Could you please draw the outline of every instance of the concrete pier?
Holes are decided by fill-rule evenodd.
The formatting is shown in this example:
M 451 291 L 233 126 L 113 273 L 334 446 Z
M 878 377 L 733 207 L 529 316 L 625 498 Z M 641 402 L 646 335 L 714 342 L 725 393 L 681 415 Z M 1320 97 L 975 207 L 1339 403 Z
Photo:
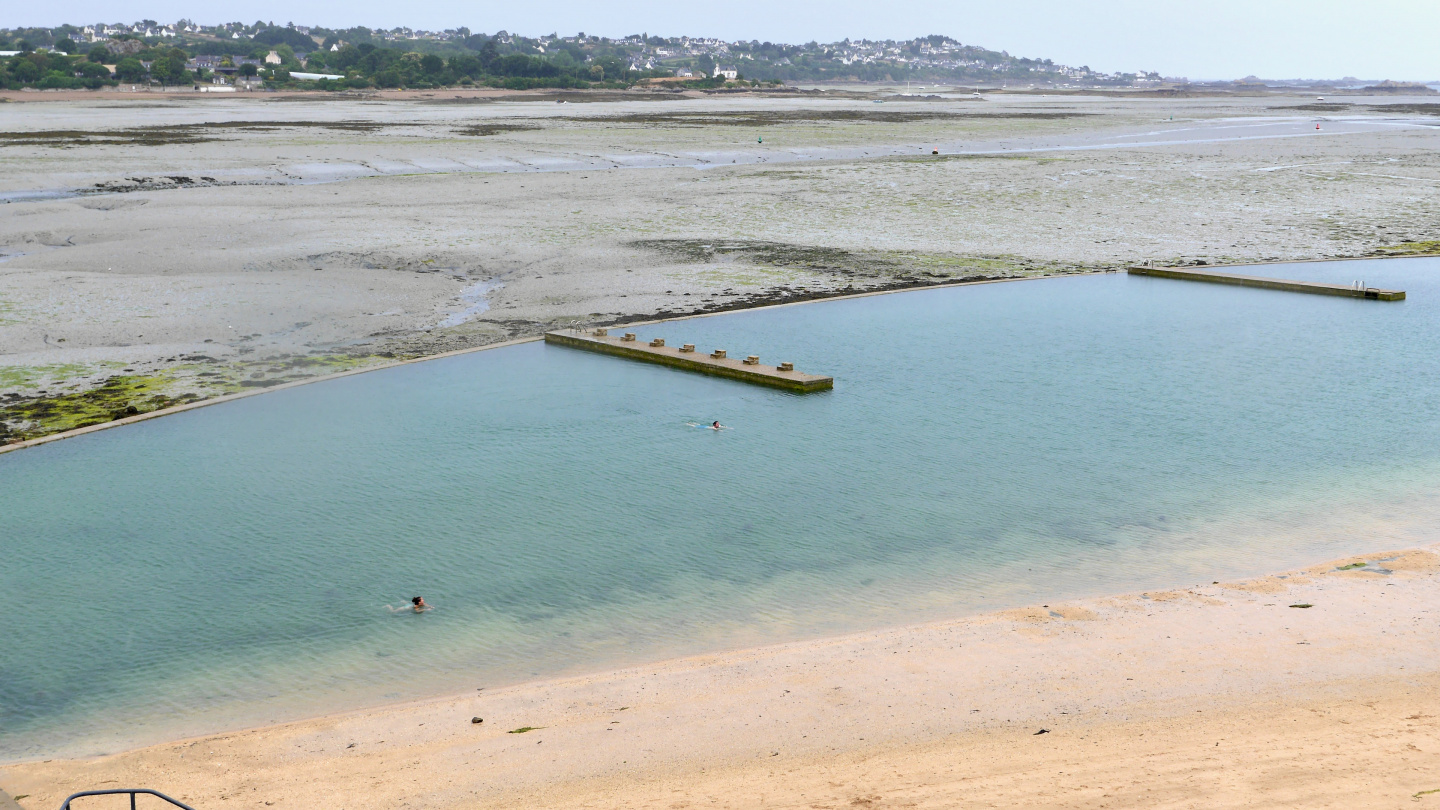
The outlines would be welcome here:
M 742 359 L 728 358 L 726 350 L 717 348 L 708 354 L 698 353 L 692 343 L 678 347 L 667 347 L 663 338 L 646 343 L 638 341 L 632 332 L 612 336 L 606 328 L 585 330 L 566 330 L 547 332 L 544 337 L 547 343 L 618 356 L 800 393 L 833 389 L 833 378 L 794 371 L 792 363 L 784 362 L 774 365 L 761 365 L 758 356 L 752 355 Z
M 1130 274 L 1155 276 L 1159 277 L 1236 285 L 1313 294 L 1329 295 L 1388 301 L 1405 299 L 1406 293 L 1401 291 L 1293 280 L 1279 279 L 1189 268 L 1133 266 L 1127 269 Z

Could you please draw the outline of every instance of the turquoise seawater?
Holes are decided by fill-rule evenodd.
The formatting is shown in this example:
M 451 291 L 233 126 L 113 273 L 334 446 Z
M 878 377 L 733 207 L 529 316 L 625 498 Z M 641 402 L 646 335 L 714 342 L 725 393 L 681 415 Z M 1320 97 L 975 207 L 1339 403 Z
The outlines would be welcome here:
M 914 292 L 692 319 L 635 331 L 836 376 L 834 392 L 800 396 L 567 349 L 528 344 L 318 383 L 0 456 L 0 759 L 104 751 L 157 739 L 684 654 L 956 616 L 1039 600 L 1196 584 L 1427 540 L 1440 508 L 1440 259 L 1266 267 L 1264 273 L 1407 289 L 1409 301 L 1382 303 L 1115 275 L 1075 277 Z M 421 616 L 386 611 L 419 593 L 438 609 Z M 686 426 L 716 419 L 733 428 L 719 433 Z

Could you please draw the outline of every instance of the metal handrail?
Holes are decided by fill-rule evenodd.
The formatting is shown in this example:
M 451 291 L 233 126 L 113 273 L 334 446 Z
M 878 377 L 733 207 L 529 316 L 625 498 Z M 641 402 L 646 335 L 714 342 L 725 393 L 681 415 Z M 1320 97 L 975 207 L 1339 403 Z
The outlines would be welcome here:
M 71 802 L 75 799 L 87 796 L 123 794 L 129 794 L 131 810 L 136 810 L 136 794 L 148 794 L 159 798 L 183 810 L 193 810 L 195 809 L 179 801 L 157 791 L 149 789 L 139 788 L 135 789 L 115 789 L 84 791 L 76 793 L 66 798 L 60 810 L 71 810 Z

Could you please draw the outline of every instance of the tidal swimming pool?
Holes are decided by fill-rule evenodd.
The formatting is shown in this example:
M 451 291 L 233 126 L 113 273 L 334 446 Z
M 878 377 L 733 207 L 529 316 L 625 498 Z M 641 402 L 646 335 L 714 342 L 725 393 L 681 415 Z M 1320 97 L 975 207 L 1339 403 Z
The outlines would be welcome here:
M 836 376 L 835 391 L 800 396 L 564 348 L 527 344 L 316 383 L 0 456 L 0 759 L 100 752 L 175 736 L 684 654 L 948 617 L 1042 600 L 1193 584 L 1428 541 L 1440 503 L 1440 259 L 1278 266 L 1265 274 L 1407 289 L 1406 302 L 1382 303 L 1119 275 L 1075 277 L 912 292 L 666 323 L 633 331 Z M 386 611 L 419 593 L 438 608 L 423 617 Z M 719 433 L 686 426 L 716 419 L 733 428 Z

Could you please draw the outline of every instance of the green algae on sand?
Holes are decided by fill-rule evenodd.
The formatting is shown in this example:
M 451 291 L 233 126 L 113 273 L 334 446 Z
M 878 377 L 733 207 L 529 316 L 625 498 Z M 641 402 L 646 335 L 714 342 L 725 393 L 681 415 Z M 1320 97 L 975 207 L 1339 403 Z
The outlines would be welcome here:
M 1424 241 L 1414 241 L 1401 243 L 1397 245 L 1380 248 L 1380 251 L 1386 255 L 1395 256 L 1417 256 L 1440 255 L 1440 240 L 1426 240 Z
M 68 431 L 198 400 L 199 396 L 192 394 L 172 396 L 163 391 L 170 380 L 163 376 L 119 375 L 111 377 L 98 387 L 84 391 L 23 400 L 0 407 L 0 441 L 20 441 L 53 433 Z
M 15 443 L 214 398 L 369 367 L 380 366 L 410 357 L 388 353 L 357 355 L 337 354 L 278 358 L 230 363 L 200 361 L 171 366 L 154 373 L 110 376 L 97 386 L 81 391 L 30 396 L 12 394 L 8 402 L 0 401 L 0 444 Z M 49 366 L 17 367 L 1 370 L 0 382 L 11 388 L 34 388 L 40 380 L 51 378 L 71 378 L 96 372 L 94 367 L 75 364 L 61 364 Z

